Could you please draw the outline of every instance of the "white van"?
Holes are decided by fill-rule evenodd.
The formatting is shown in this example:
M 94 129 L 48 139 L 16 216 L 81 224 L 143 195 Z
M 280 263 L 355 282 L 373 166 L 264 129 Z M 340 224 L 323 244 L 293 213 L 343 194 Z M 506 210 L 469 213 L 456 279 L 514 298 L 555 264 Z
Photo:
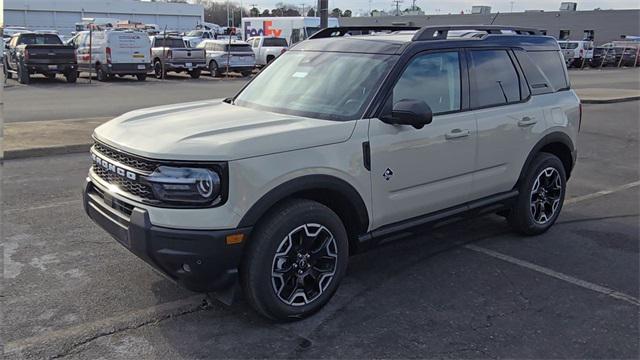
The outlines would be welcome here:
M 289 45 L 292 45 L 307 38 L 314 33 L 320 30 L 320 17 L 258 17 L 256 18 L 242 18 L 242 39 L 246 41 L 248 38 L 260 36 L 283 38 L 287 40 Z M 330 17 L 328 20 L 328 27 L 339 27 L 338 19 Z
M 101 30 L 92 32 L 91 40 L 89 31 L 82 31 L 67 43 L 75 47 L 79 71 L 91 71 L 95 72 L 99 81 L 106 81 L 116 75 L 120 76 L 129 75 L 136 76 L 139 81 L 144 81 L 151 70 L 151 47 L 150 40 L 145 32 L 133 30 Z M 90 40 L 92 49 L 90 53 Z

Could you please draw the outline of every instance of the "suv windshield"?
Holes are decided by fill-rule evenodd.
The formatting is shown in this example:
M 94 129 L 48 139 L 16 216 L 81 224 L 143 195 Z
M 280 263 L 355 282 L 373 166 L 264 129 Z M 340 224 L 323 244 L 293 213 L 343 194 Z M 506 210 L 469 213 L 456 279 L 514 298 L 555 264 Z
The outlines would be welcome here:
M 190 32 L 185 36 L 196 37 L 201 37 L 203 35 L 203 31 L 199 30 L 195 30 Z
M 27 45 L 58 45 L 63 43 L 58 36 L 53 34 L 23 34 L 20 38 L 18 45 L 26 44 Z
M 237 105 L 273 112 L 333 120 L 349 120 L 361 118 L 367 105 L 395 60 L 398 56 L 372 54 L 299 51 L 291 51 L 281 56 L 273 63 L 262 71 L 234 100 Z

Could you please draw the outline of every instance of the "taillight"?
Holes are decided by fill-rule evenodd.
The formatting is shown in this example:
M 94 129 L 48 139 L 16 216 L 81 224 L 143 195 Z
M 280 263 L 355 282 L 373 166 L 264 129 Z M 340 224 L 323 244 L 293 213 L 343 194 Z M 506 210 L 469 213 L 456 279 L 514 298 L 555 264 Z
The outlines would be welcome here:
M 24 60 L 25 62 L 29 60 L 29 53 L 28 49 L 25 49 L 23 55 Z
M 106 47 L 106 60 L 108 64 L 111 64 L 112 62 L 111 48 L 110 47 Z

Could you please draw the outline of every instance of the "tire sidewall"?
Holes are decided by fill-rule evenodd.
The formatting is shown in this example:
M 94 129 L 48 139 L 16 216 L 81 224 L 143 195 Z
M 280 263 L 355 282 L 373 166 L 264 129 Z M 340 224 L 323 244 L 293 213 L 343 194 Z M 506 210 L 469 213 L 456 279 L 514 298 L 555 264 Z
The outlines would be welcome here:
M 516 215 L 521 218 L 513 220 L 520 222 L 519 226 L 522 226 L 525 233 L 530 234 L 539 234 L 549 229 L 556 221 L 562 209 L 566 192 L 566 186 L 567 182 L 565 169 L 560 159 L 554 155 L 546 153 L 542 153 L 535 158 L 523 184 L 520 189 L 521 193 L 518 200 Z M 552 166 L 560 174 L 561 182 L 561 189 L 560 202 L 555 212 L 549 221 L 543 224 L 537 223 L 534 219 L 530 207 L 530 198 L 533 185 L 538 176 L 544 169 Z
M 346 271 L 348 259 L 348 239 L 344 226 L 337 215 L 328 208 L 321 204 L 309 201 L 293 205 L 291 216 L 281 217 L 277 216 L 273 217 L 263 226 L 259 226 L 256 230 L 258 235 L 253 254 L 260 254 L 249 260 L 251 264 L 248 275 L 252 278 L 251 284 L 255 284 L 254 293 L 263 305 L 261 311 L 270 317 L 283 320 L 303 318 L 316 312 L 326 304 L 335 292 Z M 326 227 L 335 238 L 338 251 L 338 256 L 336 272 L 331 282 L 325 291 L 310 304 L 299 306 L 288 305 L 279 299 L 273 288 L 271 276 L 274 256 L 283 239 L 293 230 L 305 224 L 318 224 Z

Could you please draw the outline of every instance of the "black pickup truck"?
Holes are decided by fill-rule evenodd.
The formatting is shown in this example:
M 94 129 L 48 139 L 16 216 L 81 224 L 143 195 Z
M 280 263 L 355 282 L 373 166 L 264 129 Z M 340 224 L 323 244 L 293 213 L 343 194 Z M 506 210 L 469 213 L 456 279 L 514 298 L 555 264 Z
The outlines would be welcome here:
M 64 45 L 59 37 L 55 34 L 27 33 L 20 33 L 13 36 L 6 46 L 4 60 L 5 78 L 11 78 L 13 74 L 16 74 L 18 81 L 23 84 L 28 84 L 30 80 L 30 75 L 38 73 L 44 75 L 50 79 L 54 79 L 57 74 L 63 74 L 66 78 L 67 82 L 72 83 L 76 82 L 78 73 L 75 51 L 74 47 L 70 46 Z

